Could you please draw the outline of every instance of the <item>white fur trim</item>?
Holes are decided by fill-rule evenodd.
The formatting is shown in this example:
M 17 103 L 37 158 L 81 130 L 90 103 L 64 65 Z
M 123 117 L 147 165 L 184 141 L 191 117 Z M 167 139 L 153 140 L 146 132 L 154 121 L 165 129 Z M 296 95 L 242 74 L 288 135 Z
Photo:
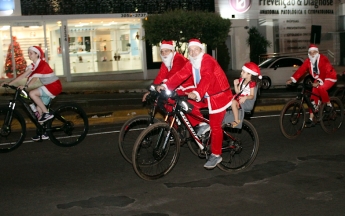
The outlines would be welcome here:
M 258 76 L 258 73 L 250 69 L 245 66 L 244 67 L 243 65 L 242 70 L 253 75 Z
M 319 51 L 317 47 L 312 47 L 308 49 L 308 52 L 313 51 Z
M 188 48 L 191 46 L 197 46 L 201 48 L 203 51 L 204 49 L 204 47 L 201 43 L 193 41 L 188 44 Z
M 230 102 L 224 106 L 218 109 L 214 110 L 213 111 L 210 101 L 210 97 L 207 97 L 209 112 L 209 114 L 212 114 L 219 113 L 225 110 L 229 107 L 231 106 L 232 102 L 232 100 L 230 100 Z
M 337 79 L 326 78 L 325 80 L 328 80 L 332 82 L 337 82 Z
M 42 58 L 41 53 L 36 47 L 30 46 L 32 47 L 27 48 L 32 51 L 33 51 L 38 54 L 39 58 Z
M 160 48 L 161 50 L 165 48 L 166 49 L 174 50 L 174 46 L 169 44 L 162 44 Z
M 297 82 L 295 78 L 294 77 L 290 77 L 290 78 L 294 84 L 295 83 Z

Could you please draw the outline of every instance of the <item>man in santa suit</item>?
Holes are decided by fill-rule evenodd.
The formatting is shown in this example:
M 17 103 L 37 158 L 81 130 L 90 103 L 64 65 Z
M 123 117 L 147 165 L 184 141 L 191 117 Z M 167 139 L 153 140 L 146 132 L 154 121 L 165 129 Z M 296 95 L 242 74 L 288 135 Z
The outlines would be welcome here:
M 219 163 L 222 161 L 221 152 L 223 137 L 223 132 L 221 126 L 223 120 L 227 109 L 231 104 L 232 94 L 229 83 L 224 72 L 216 60 L 204 52 L 204 47 L 199 39 L 192 39 L 189 41 L 188 48 L 189 60 L 183 68 L 172 76 L 163 84 L 157 87 L 158 92 L 165 89 L 173 90 L 185 80 L 192 77 L 196 89 L 189 93 L 187 97 L 195 101 L 190 101 L 194 106 L 192 111 L 193 115 L 202 116 L 199 108 L 208 107 L 209 115 L 210 125 L 200 123 L 200 121 L 194 118 L 188 117 L 192 126 L 197 128 L 197 134 L 200 136 L 211 129 L 211 154 L 204 166 L 205 168 L 210 169 L 214 168 Z
M 335 70 L 329 61 L 327 57 L 322 54 L 320 54 L 318 49 L 315 44 L 310 44 L 308 51 L 308 57 L 299 68 L 286 83 L 287 84 L 296 83 L 299 79 L 301 77 L 307 72 L 315 79 L 313 86 L 312 92 L 317 95 L 320 95 L 323 103 L 327 103 L 326 109 L 325 107 L 326 112 L 331 112 L 332 106 L 327 90 L 328 90 L 336 83 L 337 79 L 337 74 Z M 311 109 L 309 110 L 310 116 L 309 120 L 306 123 L 306 127 L 311 127 L 315 126 L 313 119 L 314 116 Z M 314 102 L 316 111 L 321 103 L 317 96 L 311 95 L 311 100 L 313 104 Z
M 44 53 L 42 49 L 38 46 L 30 46 L 28 50 L 29 59 L 34 62 L 26 68 L 25 72 L 7 84 L 11 85 L 16 82 L 24 78 L 28 78 L 28 80 L 24 86 L 19 86 L 20 89 L 27 88 L 38 79 L 40 80 L 43 85 L 38 88 L 34 89 L 29 92 L 30 98 L 34 101 L 37 106 L 37 110 L 39 111 L 40 115 L 38 122 L 42 123 L 54 117 L 54 115 L 48 111 L 47 107 L 46 107 L 52 98 L 53 98 L 62 92 L 62 86 L 60 81 L 48 64 L 44 58 Z M 32 137 L 32 140 L 36 141 L 40 140 L 40 136 Z M 43 134 L 41 139 L 49 139 L 48 135 Z
M 160 50 L 160 54 L 162 61 L 162 63 L 159 71 L 155 79 L 154 79 L 152 84 L 156 86 L 161 84 L 167 81 L 168 77 L 169 78 L 178 71 L 181 70 L 188 60 L 181 54 L 175 51 L 173 44 L 173 41 L 169 41 L 163 40 L 161 43 Z M 190 91 L 195 88 L 194 84 L 192 79 L 187 79 L 178 89 L 178 94 L 182 94 L 182 92 L 186 91 Z M 142 101 L 145 101 L 147 96 L 150 93 L 148 92 L 144 94 Z

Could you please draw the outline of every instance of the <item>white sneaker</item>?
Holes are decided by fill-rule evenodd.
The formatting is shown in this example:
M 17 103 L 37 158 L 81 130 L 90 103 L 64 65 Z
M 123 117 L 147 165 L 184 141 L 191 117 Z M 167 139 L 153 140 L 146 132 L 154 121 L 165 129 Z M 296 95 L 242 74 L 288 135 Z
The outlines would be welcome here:
M 216 167 L 218 163 L 220 163 L 222 161 L 222 157 L 221 156 L 217 156 L 213 154 L 211 154 L 207 161 L 204 165 L 205 168 L 208 169 L 212 169 Z
M 30 138 L 34 141 L 39 141 L 40 140 L 40 136 L 38 135 L 37 135 Z M 43 134 L 42 136 L 42 140 L 48 140 L 49 138 L 50 137 L 46 134 Z

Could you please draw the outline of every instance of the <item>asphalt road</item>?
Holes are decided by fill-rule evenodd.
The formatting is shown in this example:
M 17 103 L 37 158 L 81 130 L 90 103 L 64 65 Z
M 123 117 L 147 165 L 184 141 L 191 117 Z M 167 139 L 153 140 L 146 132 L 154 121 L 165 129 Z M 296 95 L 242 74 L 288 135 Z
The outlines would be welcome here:
M 89 135 L 81 144 L 71 148 L 58 147 L 49 141 L 38 143 L 27 142 L 14 151 L 0 156 L 0 215 L 105 215 L 138 216 L 215 215 L 326 215 L 343 215 L 345 211 L 344 200 L 345 169 L 344 138 L 345 126 L 332 136 L 322 131 L 320 126 L 310 129 L 305 129 L 297 140 L 288 140 L 280 133 L 277 115 L 263 116 L 257 115 L 250 121 L 257 129 L 260 139 L 260 150 L 254 164 L 249 168 L 238 173 L 226 173 L 218 169 L 208 171 L 203 168 L 204 160 L 192 155 L 186 146 L 182 148 L 180 158 L 175 168 L 166 176 L 155 181 L 146 181 L 139 178 L 128 163 L 121 157 L 117 145 L 118 134 L 121 124 L 114 124 L 91 127 Z

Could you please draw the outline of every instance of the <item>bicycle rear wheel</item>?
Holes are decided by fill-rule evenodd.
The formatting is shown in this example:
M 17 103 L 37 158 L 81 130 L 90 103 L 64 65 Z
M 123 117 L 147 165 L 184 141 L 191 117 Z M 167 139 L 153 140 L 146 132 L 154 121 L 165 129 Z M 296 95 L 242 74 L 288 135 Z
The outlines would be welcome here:
M 0 127 L 1 125 L 0 132 L 0 153 L 6 153 L 11 151 L 17 148 L 21 145 L 25 138 L 26 134 L 26 126 L 25 121 L 21 114 L 18 111 L 14 110 L 13 112 L 12 119 L 9 124 L 7 124 L 10 112 L 10 108 L 6 107 L 2 107 L 4 108 L 0 108 Z
M 180 145 L 179 136 L 177 132 L 174 128 L 170 128 L 168 124 L 164 122 L 160 123 L 157 123 L 150 126 L 142 132 L 136 141 L 134 145 L 132 155 L 132 159 L 133 167 L 137 175 L 141 178 L 145 180 L 154 180 L 162 177 L 169 173 L 176 164 L 178 160 L 180 151 Z
M 119 149 L 121 154 L 127 162 L 132 163 L 132 153 L 134 144 L 136 140 L 142 131 L 148 127 L 151 123 L 150 116 L 148 115 L 140 115 L 132 118 L 125 122 L 122 127 L 120 131 L 119 138 L 119 144 L 118 142 Z M 161 122 L 158 119 L 154 118 L 153 123 Z
M 254 127 L 251 123 L 246 120 L 244 120 L 242 125 L 242 129 L 238 129 L 227 126 L 222 130 L 224 130 L 222 152 L 222 162 L 217 165 L 221 170 L 228 172 L 233 172 L 237 171 L 242 170 L 250 166 L 254 161 L 258 153 L 259 147 L 259 137 Z
M 328 133 L 331 134 L 337 131 L 341 126 L 343 121 L 344 115 L 344 109 L 343 104 L 338 97 L 332 97 L 331 96 L 330 101 L 332 105 L 332 110 L 329 114 L 324 111 L 326 104 L 321 105 L 320 113 L 322 113 L 322 116 L 320 120 L 320 123 L 323 130 Z
M 293 99 L 286 104 L 280 114 L 279 123 L 281 132 L 282 132 L 285 137 L 289 139 L 293 139 L 297 137 L 302 131 L 304 127 L 305 123 L 305 110 L 300 100 L 294 99 Z
M 88 132 L 89 127 L 88 120 L 87 116 L 85 112 L 79 105 L 75 104 L 67 104 L 59 107 L 54 113 L 54 117 L 49 121 L 48 120 L 47 130 L 50 140 L 55 144 L 59 146 L 68 147 L 76 145 L 83 141 L 86 136 Z

